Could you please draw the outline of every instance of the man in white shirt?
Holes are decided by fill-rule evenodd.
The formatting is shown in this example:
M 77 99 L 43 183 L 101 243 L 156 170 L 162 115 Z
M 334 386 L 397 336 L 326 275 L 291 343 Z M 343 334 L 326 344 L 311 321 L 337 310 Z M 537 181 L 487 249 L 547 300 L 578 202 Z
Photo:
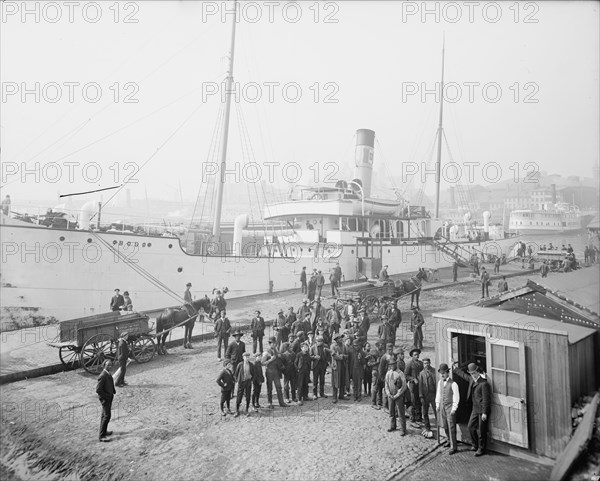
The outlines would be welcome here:
M 435 401 L 436 409 L 440 414 L 441 423 L 443 424 L 447 439 L 443 447 L 450 447 L 448 454 L 452 455 L 458 452 L 457 448 L 456 427 L 456 413 L 460 399 L 458 385 L 451 379 L 449 367 L 446 363 L 441 363 L 438 370 L 442 378 L 438 382 Z

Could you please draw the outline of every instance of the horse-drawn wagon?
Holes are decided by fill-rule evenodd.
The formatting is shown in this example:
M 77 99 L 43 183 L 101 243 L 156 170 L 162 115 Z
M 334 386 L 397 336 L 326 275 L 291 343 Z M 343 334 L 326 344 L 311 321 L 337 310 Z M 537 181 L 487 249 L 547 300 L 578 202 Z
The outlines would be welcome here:
M 156 348 L 153 336 L 148 333 L 152 330 L 149 326 L 149 316 L 133 312 L 125 314 L 117 311 L 60 322 L 60 341 L 48 344 L 59 349 L 59 357 L 64 366 L 74 369 L 79 365 L 92 374 L 99 374 L 102 370 L 103 362 L 108 359 L 115 360 L 117 352 L 117 341 L 124 332 L 129 333 L 128 342 L 133 359 L 140 364 L 150 361 L 155 356 Z
M 416 301 L 417 308 L 419 304 L 419 298 L 423 280 L 427 278 L 426 270 L 420 269 L 417 274 L 406 280 L 392 280 L 382 281 L 375 279 L 371 279 L 367 282 L 362 283 L 340 288 L 339 291 L 338 301 L 346 301 L 351 300 L 365 306 L 368 314 L 376 314 L 381 302 L 393 301 L 397 301 L 407 295 L 411 295 L 411 308 Z

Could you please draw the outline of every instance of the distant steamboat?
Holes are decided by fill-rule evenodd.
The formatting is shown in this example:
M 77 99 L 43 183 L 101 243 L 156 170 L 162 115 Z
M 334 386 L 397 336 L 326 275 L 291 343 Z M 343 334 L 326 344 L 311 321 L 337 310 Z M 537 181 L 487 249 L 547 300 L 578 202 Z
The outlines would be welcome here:
M 533 234 L 559 234 L 574 233 L 585 228 L 593 216 L 582 214 L 577 207 L 563 202 L 553 205 L 545 204 L 543 210 L 516 210 L 511 212 L 509 222 L 509 232 L 518 233 L 522 235 Z

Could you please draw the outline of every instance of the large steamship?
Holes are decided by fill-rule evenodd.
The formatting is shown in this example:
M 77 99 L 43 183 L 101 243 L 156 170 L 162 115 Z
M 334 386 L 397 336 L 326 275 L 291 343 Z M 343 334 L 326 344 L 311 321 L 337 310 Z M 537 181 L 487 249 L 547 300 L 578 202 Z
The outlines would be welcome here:
M 354 179 L 325 187 L 296 187 L 285 201 L 265 205 L 263 222 L 271 224 L 272 228 L 259 231 L 248 226 L 248 214 L 238 215 L 231 235 L 221 229 L 221 214 L 224 184 L 223 176 L 217 190 L 213 232 L 193 233 L 197 238 L 191 247 L 182 243 L 179 237 L 165 233 L 152 235 L 147 228 L 106 229 L 99 220 L 105 217 L 96 203 L 88 203 L 78 216 L 76 225 L 48 223 L 44 226 L 38 219 L 19 216 L 14 206 L 10 215 L 0 214 L 0 234 L 2 241 L 2 265 L 0 284 L 3 322 L 27 313 L 43 316 L 52 316 L 60 320 L 107 311 L 114 288 L 129 291 L 136 309 L 149 310 L 180 304 L 185 284 L 190 281 L 197 296 L 209 293 L 214 287 L 227 286 L 232 297 L 298 288 L 302 268 L 322 270 L 325 277 L 338 262 L 347 281 L 376 275 L 385 264 L 390 274 L 410 273 L 422 268 L 437 268 L 451 265 L 459 252 L 469 253 L 462 242 L 448 248 L 449 240 L 442 237 L 445 227 L 439 217 L 437 203 L 435 216 L 431 216 L 424 207 L 411 205 L 401 199 L 384 199 L 371 195 L 371 175 L 373 170 L 375 132 L 361 128 L 356 137 Z M 233 34 L 226 81 L 228 85 L 220 153 L 222 170 L 227 164 L 227 134 L 233 77 Z M 476 241 L 477 249 L 495 254 L 508 253 L 513 241 L 504 238 L 484 239 Z M 441 107 L 439 137 L 441 143 Z

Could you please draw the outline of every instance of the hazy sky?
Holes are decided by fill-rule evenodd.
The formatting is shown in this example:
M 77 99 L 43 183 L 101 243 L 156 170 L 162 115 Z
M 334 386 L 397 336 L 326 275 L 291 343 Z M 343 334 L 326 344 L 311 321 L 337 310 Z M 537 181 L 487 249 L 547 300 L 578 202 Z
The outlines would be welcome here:
M 285 163 L 298 162 L 306 183 L 351 175 L 356 129 L 369 128 L 376 132 L 375 168 L 380 178 L 402 174 L 402 162 L 428 163 L 437 128 L 439 104 L 433 92 L 422 98 L 423 89 L 434 90 L 440 79 L 442 38 L 445 33 L 447 98 L 444 125 L 454 162 L 498 163 L 503 178 L 533 170 L 529 163 L 554 174 L 590 176 L 599 156 L 599 19 L 597 2 L 338 2 L 274 2 L 244 2 L 237 30 L 235 75 L 243 94 L 231 111 L 230 162 L 280 162 L 272 171 L 276 185 L 285 186 L 284 177 L 297 178 L 295 167 L 283 172 Z M 217 161 L 212 138 L 219 118 L 221 81 L 225 75 L 231 17 L 220 15 L 231 2 L 7 2 L 2 2 L 1 45 L 2 107 L 0 125 L 3 174 L 1 195 L 11 194 L 16 205 L 20 198 L 52 198 L 55 194 L 111 187 L 146 163 L 136 175 L 140 183 L 130 186 L 133 197 L 160 196 L 173 201 L 180 186 L 186 199 L 193 199 L 202 181 L 202 162 Z M 481 167 L 473 167 L 477 181 L 491 181 L 498 176 L 496 166 L 483 175 Z M 30 173 L 24 181 L 19 174 L 26 168 L 39 171 L 39 178 Z M 255 180 L 257 173 L 246 170 L 245 174 Z M 240 111 L 246 126 L 240 130 Z M 444 163 L 452 160 L 444 149 Z M 261 178 L 270 178 L 264 167 Z

